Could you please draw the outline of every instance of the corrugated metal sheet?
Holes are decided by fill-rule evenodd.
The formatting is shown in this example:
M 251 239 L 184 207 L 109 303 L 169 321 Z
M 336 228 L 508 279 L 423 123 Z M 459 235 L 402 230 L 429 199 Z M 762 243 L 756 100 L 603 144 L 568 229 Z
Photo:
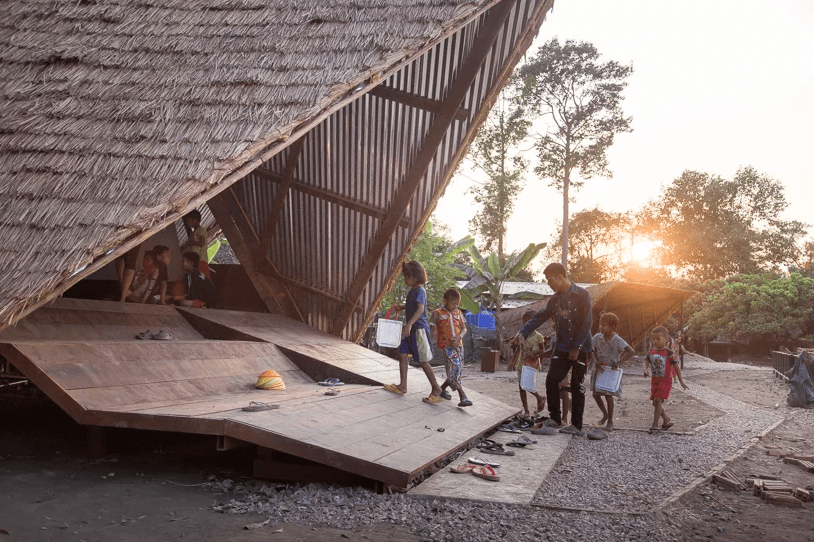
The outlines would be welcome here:
M 287 195 L 278 193 L 292 147 L 275 156 L 232 188 L 258 234 L 268 245 L 268 256 L 282 275 L 317 288 L 323 295 L 292 287 L 293 297 L 311 326 L 330 332 L 351 286 L 406 173 L 415 158 L 434 119 L 435 113 L 374 94 L 367 93 L 329 117 L 305 136 Z M 470 137 L 480 111 L 494 100 L 500 75 L 530 24 L 534 34 L 551 2 L 540 0 L 517 0 L 461 107 L 469 112 L 464 120 L 455 120 L 448 129 L 415 193 L 398 228 L 394 231 L 341 335 L 355 339 L 376 307 L 379 298 L 449 180 L 460 157 L 465 138 Z M 481 15 L 382 83 L 382 87 L 441 102 L 471 48 L 484 19 Z M 269 224 L 269 212 L 276 198 L 285 196 L 285 204 L 274 224 Z

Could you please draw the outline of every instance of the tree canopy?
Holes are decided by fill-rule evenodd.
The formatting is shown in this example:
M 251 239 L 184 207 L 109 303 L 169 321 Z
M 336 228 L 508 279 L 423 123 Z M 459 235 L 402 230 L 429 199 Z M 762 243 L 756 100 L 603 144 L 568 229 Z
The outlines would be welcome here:
M 696 171 L 686 171 L 663 190 L 658 200 L 650 203 L 646 212 L 653 235 L 663 243 L 660 251 L 661 263 L 685 271 L 688 276 L 701 280 L 720 279 L 735 274 L 775 270 L 796 263 L 799 258 L 797 244 L 805 233 L 805 225 L 798 221 L 781 220 L 780 215 L 788 206 L 781 183 L 749 166 L 738 170 L 731 179 Z
M 479 170 L 485 173 L 487 179 L 484 183 L 476 185 L 470 190 L 479 209 L 470 221 L 470 232 L 482 240 L 484 250 L 490 251 L 496 248 L 499 259 L 504 260 L 504 244 L 506 233 L 506 225 L 514 209 L 516 199 L 523 187 L 523 180 L 527 167 L 527 162 L 522 156 L 517 147 L 527 134 L 529 123 L 522 109 L 508 99 L 504 90 L 486 121 L 479 130 L 476 138 L 469 150 L 467 157 Z
M 563 214 L 562 263 L 567 269 L 569 233 L 569 191 L 571 184 L 577 190 L 583 182 L 571 180 L 571 172 L 577 168 L 583 180 L 597 176 L 612 177 L 606 154 L 617 133 L 630 132 L 632 117 L 626 117 L 621 109 L 622 93 L 633 70 L 632 66 L 613 61 L 600 62 L 597 48 L 590 43 L 567 40 L 563 45 L 555 38 L 543 45 L 534 57 L 519 70 L 520 90 L 519 103 L 531 114 L 545 119 L 547 126 L 545 133 L 536 136 L 535 146 L 538 162 L 534 169 L 536 174 L 551 181 L 551 185 L 563 192 Z

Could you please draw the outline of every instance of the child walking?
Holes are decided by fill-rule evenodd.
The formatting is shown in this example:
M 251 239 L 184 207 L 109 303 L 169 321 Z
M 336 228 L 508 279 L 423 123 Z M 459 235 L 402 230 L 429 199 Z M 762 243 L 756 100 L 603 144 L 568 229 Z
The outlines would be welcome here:
M 615 370 L 631 358 L 635 353 L 634 349 L 627 344 L 616 332 L 620 320 L 614 313 L 605 313 L 600 317 L 599 326 L 600 333 L 594 334 L 592 358 L 594 369 L 590 380 L 593 396 L 603 416 L 599 422 L 600 426 L 605 424 L 605 430 L 613 431 L 614 398 L 612 394 L 596 391 L 596 382 L 599 374 L 610 367 Z
M 534 367 L 537 371 L 542 371 L 541 361 L 540 359 L 545 351 L 545 339 L 539 332 L 533 331 L 525 340 L 519 343 L 519 351 L 517 356 L 513 356 L 513 360 L 507 370 L 517 369 L 519 383 L 524 366 Z M 528 392 L 535 396 L 537 403 L 535 413 L 541 413 L 545 407 L 546 396 L 536 391 Z M 520 386 L 519 387 L 520 398 L 524 411 L 524 417 L 530 417 L 530 412 L 527 399 L 527 391 Z M 525 312 L 523 316 L 523 321 L 524 325 L 536 315 L 536 311 L 530 309 Z
M 432 387 L 431 394 L 423 399 L 425 403 L 436 404 L 444 401 L 440 396 L 441 390 L 437 383 L 434 373 L 429 363 L 432 359 L 433 355 L 426 310 L 427 298 L 426 292 L 423 286 L 427 279 L 426 272 L 423 266 L 417 261 L 412 261 L 402 264 L 402 273 L 406 285 L 412 287 L 406 296 L 405 309 L 407 322 L 402 330 L 402 339 L 399 350 L 400 384 L 388 384 L 384 386 L 386 390 L 403 395 L 407 392 L 408 353 L 412 355 L 414 360 L 418 362 L 428 379 Z
M 461 384 L 462 369 L 464 356 L 462 341 L 467 332 L 464 314 L 459 308 L 461 297 L 460 292 L 454 288 L 445 290 L 443 298 L 445 305 L 434 310 L 430 317 L 430 332 L 432 341 L 440 348 L 444 350 L 445 358 L 445 366 L 447 378 L 441 386 L 441 397 L 449 401 L 452 397 L 446 389 L 448 387 L 459 394 L 459 407 L 465 407 L 472 406 L 472 401 L 468 399 Z
M 683 379 L 679 363 L 673 351 L 666 347 L 670 337 L 668 331 L 663 325 L 653 329 L 651 333 L 651 348 L 645 358 L 643 370 L 644 377 L 648 376 L 648 370 L 650 371 L 651 381 L 651 391 L 650 398 L 654 406 L 654 415 L 649 433 L 656 433 L 659 429 L 659 419 L 662 419 L 661 429 L 665 430 L 675 425 L 663 407 L 663 403 L 668 399 L 672 386 L 672 375 L 676 374 L 683 389 L 688 389 Z

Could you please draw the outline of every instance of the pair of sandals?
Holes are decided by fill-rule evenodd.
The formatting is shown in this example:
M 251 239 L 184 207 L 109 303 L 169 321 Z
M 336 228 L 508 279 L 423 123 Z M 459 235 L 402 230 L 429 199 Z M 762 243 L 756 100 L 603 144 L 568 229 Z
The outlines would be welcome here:
M 648 432 L 651 434 L 653 434 L 657 433 L 661 431 L 665 431 L 669 429 L 674 426 L 674 422 L 671 421 L 670 423 L 664 424 L 660 427 L 651 427 Z
M 340 379 L 336 378 L 329 378 L 317 383 L 322 386 L 327 386 L 334 387 L 343 386 L 344 384 Z
M 500 480 L 500 476 L 496 474 L 496 472 L 493 467 L 487 464 L 481 465 L 469 463 L 449 468 L 451 472 L 460 474 L 471 473 L 475 476 L 490 481 L 494 481 L 496 482 Z
M 501 444 L 489 439 L 482 441 L 478 446 L 481 452 L 488 454 L 494 455 L 515 456 L 515 451 L 505 450 L 502 444 Z
M 162 329 L 154 334 L 149 330 L 141 332 L 135 335 L 135 338 L 139 340 L 173 340 L 174 338 L 169 333 Z

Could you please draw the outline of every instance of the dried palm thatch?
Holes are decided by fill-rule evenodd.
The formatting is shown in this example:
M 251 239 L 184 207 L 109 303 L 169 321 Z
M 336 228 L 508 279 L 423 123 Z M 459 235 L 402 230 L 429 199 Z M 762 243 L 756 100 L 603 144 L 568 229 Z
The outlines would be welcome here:
M 275 144 L 281 148 L 290 133 L 341 102 L 354 89 L 406 63 L 422 49 L 496 2 L 489 0 L 20 0 L 4 2 L 0 31 L 0 231 L 5 245 L 0 258 L 0 329 L 24 315 L 27 307 L 63 288 L 82 268 L 114 256 L 138 235 L 163 224 L 256 167 Z

